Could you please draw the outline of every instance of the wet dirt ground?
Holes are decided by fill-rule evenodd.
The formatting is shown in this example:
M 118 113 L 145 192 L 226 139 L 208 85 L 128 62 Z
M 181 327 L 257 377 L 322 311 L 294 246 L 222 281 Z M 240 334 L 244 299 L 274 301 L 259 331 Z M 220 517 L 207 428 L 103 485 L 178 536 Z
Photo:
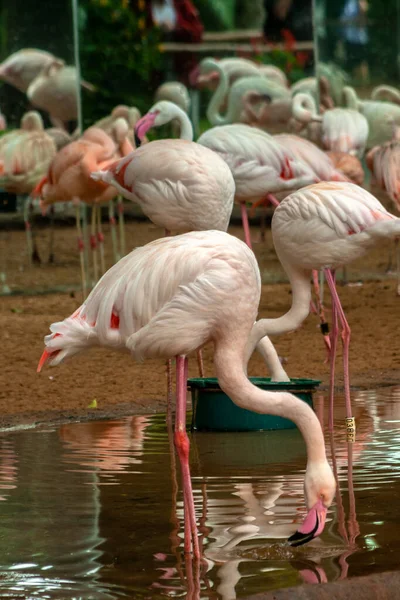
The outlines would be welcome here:
M 9 232 L 4 260 L 7 266 L 9 286 L 14 289 L 25 288 L 39 290 L 48 287 L 71 286 L 75 292 L 30 296 L 4 296 L 0 298 L 1 359 L 0 384 L 0 424 L 27 423 L 44 421 L 110 417 L 121 414 L 160 411 L 165 409 L 166 373 L 164 363 L 156 360 L 136 365 L 128 356 L 103 349 L 93 350 L 53 369 L 46 368 L 40 375 L 36 375 L 36 367 L 43 348 L 43 338 L 48 332 L 49 325 L 71 314 L 82 303 L 79 288 L 79 261 L 76 249 L 76 234 L 73 226 L 58 226 L 56 230 L 55 263 L 27 266 L 25 236 L 22 230 Z M 348 274 L 353 284 L 362 280 L 362 285 L 338 287 L 352 330 L 350 361 L 351 379 L 354 388 L 369 388 L 398 383 L 400 379 L 400 347 L 397 336 L 400 298 L 396 296 L 395 278 L 384 276 L 390 244 L 382 244 L 363 259 L 350 266 Z M 324 362 L 325 354 L 317 317 L 311 314 L 298 332 L 274 338 L 274 342 L 290 376 L 317 378 L 327 385 L 329 368 Z M 288 310 L 291 300 L 290 288 L 273 248 L 270 230 L 268 228 L 265 243 L 255 243 L 254 247 L 264 282 L 259 317 L 278 317 Z M 126 230 L 127 251 L 162 236 L 162 230 L 146 221 L 128 220 Z M 261 358 L 256 353 L 250 363 L 249 374 L 261 376 L 268 374 Z M 37 228 L 38 249 L 46 262 L 48 229 Z M 213 376 L 212 347 L 206 347 L 204 352 L 206 375 Z M 111 247 L 108 227 L 105 223 L 107 267 L 111 265 Z M 242 228 L 234 223 L 229 232 L 242 238 Z M 189 367 L 189 376 L 197 376 L 196 360 L 192 360 Z M 256 242 L 259 237 L 259 226 L 252 226 L 252 237 Z M 341 386 L 340 354 L 338 359 L 337 382 Z M 327 316 L 329 322 L 329 298 L 326 294 Z M 97 409 L 88 408 L 94 399 L 97 403 Z

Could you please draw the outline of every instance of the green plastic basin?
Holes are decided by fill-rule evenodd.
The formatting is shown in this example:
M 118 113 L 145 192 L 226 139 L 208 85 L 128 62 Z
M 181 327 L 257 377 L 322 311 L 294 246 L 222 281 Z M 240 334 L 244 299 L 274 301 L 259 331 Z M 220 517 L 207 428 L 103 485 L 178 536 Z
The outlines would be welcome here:
M 281 417 L 264 414 L 259 414 L 237 406 L 221 389 L 216 378 L 194 378 L 188 380 L 188 386 L 191 392 L 193 409 L 192 418 L 192 429 L 199 431 L 249 431 L 268 430 L 291 429 L 296 427 L 292 421 Z M 288 382 L 272 382 L 269 378 L 249 377 L 250 381 L 260 389 L 281 392 L 286 391 L 292 393 L 313 408 L 312 394 L 319 385 L 321 381 L 308 379 L 292 379 Z

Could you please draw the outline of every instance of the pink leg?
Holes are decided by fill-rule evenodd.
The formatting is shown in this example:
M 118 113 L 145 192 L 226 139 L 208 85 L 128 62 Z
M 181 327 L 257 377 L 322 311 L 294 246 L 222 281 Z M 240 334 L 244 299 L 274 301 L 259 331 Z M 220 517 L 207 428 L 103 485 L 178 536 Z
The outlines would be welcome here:
M 241 208 L 241 213 L 242 223 L 244 231 L 245 241 L 245 242 L 251 250 L 252 249 L 252 245 L 251 241 L 249 225 L 248 219 L 247 210 L 246 206 L 244 202 L 240 202 Z
M 320 326 L 321 332 L 323 336 L 325 345 L 327 352 L 327 361 L 329 360 L 331 345 L 329 335 L 329 327 L 325 317 L 324 307 L 321 303 L 320 298 L 320 289 L 318 277 L 318 270 L 313 270 L 312 272 L 314 288 L 315 289 L 316 299 L 320 321 Z
M 337 348 L 338 330 L 338 321 L 336 305 L 332 299 L 332 327 L 330 343 L 330 377 L 329 400 L 330 400 L 329 407 L 329 418 L 328 425 L 330 431 L 333 431 L 333 425 L 334 419 L 333 415 L 334 401 L 335 364 Z M 334 288 L 335 286 L 335 274 L 328 269 L 324 269 L 325 277 L 329 283 L 328 275 L 332 279 Z
M 345 404 L 346 402 L 346 414 L 347 418 L 352 418 L 352 412 L 350 394 L 349 367 L 349 348 L 351 331 L 344 313 L 336 288 L 334 279 L 330 271 L 326 269 L 326 276 L 332 297 L 332 307 L 336 305 L 337 314 L 341 323 L 342 329 L 343 356 L 344 374 Z
M 184 507 L 185 537 L 184 548 L 186 553 L 190 553 L 193 543 L 193 553 L 196 558 L 200 557 L 198 537 L 193 496 L 190 473 L 189 462 L 189 452 L 190 448 L 189 439 L 186 432 L 186 406 L 187 384 L 187 358 L 182 356 L 176 356 L 176 385 L 177 389 L 175 427 L 174 440 L 181 466 L 183 486 Z
M 266 197 L 269 202 L 275 207 L 279 206 L 279 202 L 275 197 L 275 196 L 271 194 L 267 194 Z

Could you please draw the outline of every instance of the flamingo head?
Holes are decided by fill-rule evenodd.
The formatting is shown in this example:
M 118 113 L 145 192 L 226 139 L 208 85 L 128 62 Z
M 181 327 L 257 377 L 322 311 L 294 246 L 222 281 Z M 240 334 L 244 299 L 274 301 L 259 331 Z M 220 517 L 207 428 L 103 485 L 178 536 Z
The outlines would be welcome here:
M 72 315 L 61 322 L 53 323 L 50 327 L 51 333 L 45 337 L 45 348 L 38 363 L 37 372 L 39 373 L 46 364 L 53 366 L 58 365 L 66 359 L 97 343 L 98 338 L 93 324 L 88 323 L 84 317 L 80 317 L 81 306 Z
M 139 147 L 145 135 L 150 128 L 154 127 L 159 127 L 171 121 L 178 113 L 183 112 L 182 109 L 172 102 L 164 100 L 161 100 L 153 105 L 149 112 L 137 121 L 134 131 L 136 147 Z
M 301 526 L 288 540 L 292 546 L 300 546 L 310 541 L 321 534 L 324 528 L 328 509 L 332 503 L 336 492 L 336 483 L 331 469 L 327 461 L 324 462 L 310 463 L 307 468 L 305 479 L 305 493 L 308 512 Z
M 137 148 L 141 146 L 142 141 L 148 130 L 152 128 L 156 124 L 156 120 L 158 115 L 158 110 L 151 110 L 145 115 L 137 121 L 134 130 L 134 135 L 135 143 Z

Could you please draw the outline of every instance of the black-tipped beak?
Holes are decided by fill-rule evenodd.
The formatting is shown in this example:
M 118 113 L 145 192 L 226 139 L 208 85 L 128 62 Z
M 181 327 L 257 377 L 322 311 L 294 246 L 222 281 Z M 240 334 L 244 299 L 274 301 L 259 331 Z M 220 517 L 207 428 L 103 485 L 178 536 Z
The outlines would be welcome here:
M 296 531 L 293 535 L 288 538 L 288 541 L 292 547 L 297 547 L 305 544 L 311 541 L 315 536 L 319 528 L 319 519 L 317 514 L 316 517 L 316 523 L 314 528 L 310 532 L 306 532 Z
M 134 130 L 134 137 L 136 148 L 138 148 L 140 147 L 142 142 L 141 141 L 140 137 L 137 134 L 136 130 Z

